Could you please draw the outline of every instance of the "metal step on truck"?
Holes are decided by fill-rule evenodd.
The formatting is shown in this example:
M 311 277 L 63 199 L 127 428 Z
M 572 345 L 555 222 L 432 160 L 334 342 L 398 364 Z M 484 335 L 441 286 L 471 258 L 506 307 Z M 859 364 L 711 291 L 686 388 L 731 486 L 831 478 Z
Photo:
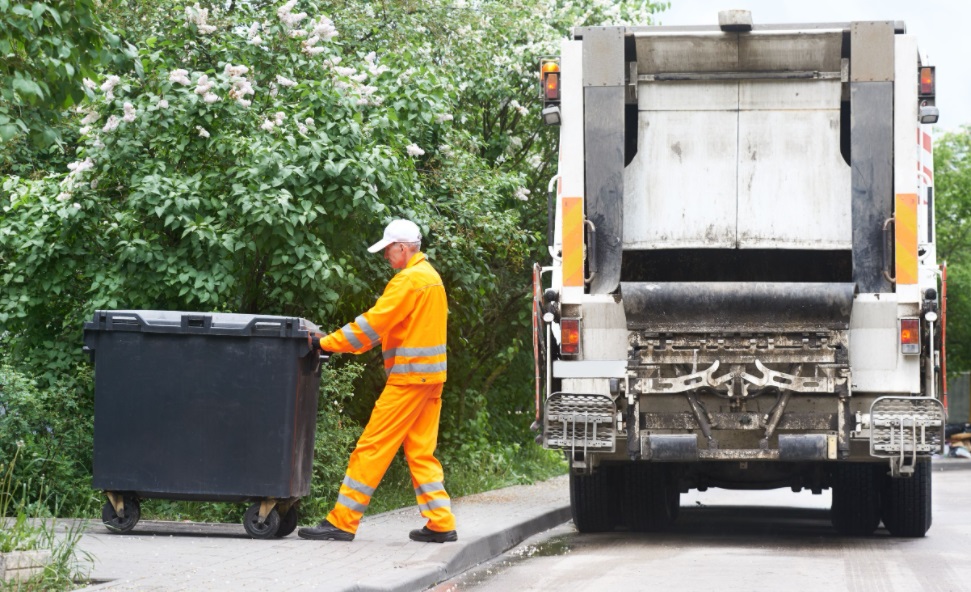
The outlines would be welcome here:
M 548 265 L 534 265 L 534 339 L 537 368 L 536 419 L 544 447 L 563 451 L 569 463 L 572 516 L 580 532 L 664 530 L 677 518 L 680 493 L 708 488 L 832 490 L 832 523 L 839 533 L 868 536 L 882 524 L 892 536 L 922 537 L 931 526 L 931 456 L 943 449 L 946 401 L 943 352 L 945 272 L 935 258 L 931 124 L 937 121 L 933 67 L 920 57 L 916 40 L 901 21 L 759 25 L 747 11 L 725 11 L 716 25 L 691 27 L 620 26 L 576 28 L 557 57 L 541 60 L 543 120 L 559 128 L 559 171 L 550 183 Z

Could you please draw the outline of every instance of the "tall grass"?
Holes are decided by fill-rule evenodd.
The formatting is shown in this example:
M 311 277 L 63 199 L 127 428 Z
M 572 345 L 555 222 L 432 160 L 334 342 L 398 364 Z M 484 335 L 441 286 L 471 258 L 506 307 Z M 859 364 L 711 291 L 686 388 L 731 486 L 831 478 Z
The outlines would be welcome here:
M 27 492 L 33 491 L 29 483 L 16 483 L 14 470 L 23 444 L 19 442 L 10 462 L 0 465 L 0 553 L 10 553 L 20 551 L 50 551 L 50 559 L 43 571 L 27 580 L 6 582 L 0 581 L 0 589 L 22 591 L 58 591 L 75 589 L 86 580 L 93 558 L 90 554 L 77 548 L 84 529 L 83 523 L 79 521 L 67 524 L 65 529 L 60 529 L 54 516 L 59 509 L 59 504 L 44 487 L 40 489 L 41 497 L 30 503 Z M 55 514 L 50 516 L 47 512 L 50 503 L 54 506 Z

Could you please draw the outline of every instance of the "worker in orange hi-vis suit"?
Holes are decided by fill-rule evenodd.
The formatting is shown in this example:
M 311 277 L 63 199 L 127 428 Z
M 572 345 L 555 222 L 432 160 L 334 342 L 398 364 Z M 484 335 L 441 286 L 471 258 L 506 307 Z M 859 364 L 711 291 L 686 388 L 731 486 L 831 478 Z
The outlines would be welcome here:
M 382 239 L 369 248 L 370 252 L 384 251 L 384 256 L 393 269 L 400 270 L 391 280 L 374 306 L 340 329 L 325 336 L 311 335 L 311 347 L 333 352 L 363 353 L 381 342 L 388 380 L 352 455 L 334 508 L 318 526 L 299 529 L 298 536 L 309 539 L 352 541 L 377 486 L 398 450 L 403 444 L 421 514 L 428 520 L 425 526 L 410 532 L 411 540 L 426 542 L 456 541 L 455 518 L 450 509 L 450 499 L 443 486 L 443 468 L 434 455 L 438 436 L 442 392 L 446 376 L 447 298 L 441 278 L 420 250 L 421 234 L 417 225 L 407 220 L 393 220 L 386 228 Z

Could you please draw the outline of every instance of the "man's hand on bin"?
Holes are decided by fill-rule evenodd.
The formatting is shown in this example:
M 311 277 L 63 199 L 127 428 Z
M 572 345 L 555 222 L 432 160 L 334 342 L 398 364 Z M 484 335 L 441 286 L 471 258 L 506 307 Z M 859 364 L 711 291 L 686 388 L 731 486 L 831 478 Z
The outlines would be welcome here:
M 308 344 L 309 348 L 313 351 L 319 352 L 324 351 L 321 347 L 320 340 L 326 335 L 317 331 L 308 331 Z

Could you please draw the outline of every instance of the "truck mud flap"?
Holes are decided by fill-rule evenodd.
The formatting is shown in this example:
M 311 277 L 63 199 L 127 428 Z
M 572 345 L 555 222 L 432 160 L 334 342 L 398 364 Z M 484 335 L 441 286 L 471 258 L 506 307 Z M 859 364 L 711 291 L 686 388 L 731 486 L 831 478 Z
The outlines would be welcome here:
M 545 403 L 543 438 L 546 448 L 563 449 L 573 452 L 614 452 L 616 445 L 616 406 L 611 397 L 606 395 L 587 394 L 552 393 Z

